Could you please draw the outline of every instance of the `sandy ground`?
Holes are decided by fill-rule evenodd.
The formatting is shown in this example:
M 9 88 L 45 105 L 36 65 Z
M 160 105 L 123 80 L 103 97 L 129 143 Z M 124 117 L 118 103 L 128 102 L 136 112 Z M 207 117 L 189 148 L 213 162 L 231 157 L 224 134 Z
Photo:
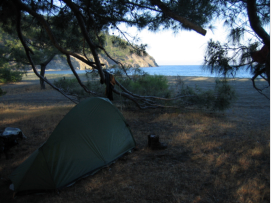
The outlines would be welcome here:
M 260 124 L 263 125 L 270 125 L 270 101 L 271 100 L 267 99 L 253 88 L 251 79 L 238 78 L 229 80 L 229 84 L 236 90 L 237 99 L 232 105 L 232 107 L 224 112 L 227 117 L 232 121 L 241 121 L 250 123 L 253 126 Z M 201 77 L 181 77 L 185 84 L 192 87 L 196 85 L 197 86 L 203 89 L 212 89 L 215 85 L 215 78 Z M 262 88 L 268 84 L 264 81 L 260 79 L 255 83 Z M 263 93 L 267 95 L 270 99 L 270 86 L 269 88 L 264 89 Z M 169 77 L 172 79 L 169 81 L 174 81 L 174 77 Z
M 240 79 L 236 78 L 229 81 L 230 85 L 231 85 L 235 88 L 237 96 L 237 100 L 233 104 L 231 108 L 223 112 L 231 121 L 240 121 L 248 123 L 253 127 L 254 126 L 269 125 L 270 121 L 270 100 L 267 99 L 259 93 L 252 87 L 252 83 L 250 79 Z M 17 105 L 27 106 L 38 105 L 45 106 L 50 105 L 54 105 L 73 104 L 68 99 L 59 93 L 47 86 L 47 90 L 40 90 L 39 85 L 39 81 L 31 79 L 31 80 L 24 79 L 22 82 L 9 84 L 1 86 L 3 90 L 8 93 L 0 98 L 0 108 L 4 108 L 13 104 L 19 104 Z M 203 89 L 209 89 L 214 87 L 215 83 L 215 78 L 201 77 L 181 77 L 185 84 L 192 87 L 197 86 Z M 171 76 L 167 78 L 172 86 L 178 79 L 178 77 Z M 267 83 L 262 80 L 258 80 L 257 83 L 259 87 L 264 87 Z M 264 93 L 270 98 L 270 88 L 265 88 Z

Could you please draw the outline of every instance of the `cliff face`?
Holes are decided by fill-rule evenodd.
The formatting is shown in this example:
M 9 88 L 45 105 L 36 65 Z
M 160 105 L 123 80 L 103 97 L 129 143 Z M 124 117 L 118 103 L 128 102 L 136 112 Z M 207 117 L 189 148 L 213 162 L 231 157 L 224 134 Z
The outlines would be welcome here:
M 144 56 L 139 56 L 135 54 L 131 54 L 133 55 L 126 56 L 125 59 L 120 61 L 121 62 L 125 65 L 129 65 L 135 68 L 142 67 L 157 67 L 158 65 L 153 57 L 149 56 L 150 55 Z M 54 57 L 54 59 L 47 65 L 46 69 L 61 70 L 66 70 L 70 69 L 67 63 L 66 58 L 59 55 L 58 55 Z M 85 70 L 85 68 L 90 69 L 91 69 L 91 67 L 71 56 L 71 60 L 73 65 L 76 70 Z M 102 67 L 108 68 L 111 66 L 116 65 L 115 62 L 110 59 L 106 56 L 102 54 L 99 55 L 101 63 L 105 65 Z
M 131 54 L 124 57 L 124 59 L 120 60 L 119 61 L 124 65 L 128 66 L 132 66 L 133 68 L 144 67 L 157 67 L 158 65 L 153 57 L 149 56 L 150 55 L 144 56 L 139 56 L 135 54 Z M 106 69 L 107 68 L 111 66 L 115 65 L 115 62 L 114 62 L 106 56 L 104 55 L 99 55 L 101 59 L 101 63 L 105 64 Z

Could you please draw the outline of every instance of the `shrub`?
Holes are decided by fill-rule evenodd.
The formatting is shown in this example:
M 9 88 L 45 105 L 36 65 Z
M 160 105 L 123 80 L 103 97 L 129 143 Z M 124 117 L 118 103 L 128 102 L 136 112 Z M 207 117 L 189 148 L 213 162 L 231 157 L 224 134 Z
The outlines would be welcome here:
M 85 92 L 81 87 L 78 82 L 76 78 L 69 79 L 64 77 L 54 81 L 53 84 L 57 87 L 61 89 L 67 94 L 76 96 L 79 100 L 83 97 L 85 97 L 86 93 Z
M 0 96 L 2 96 L 6 94 L 6 92 L 1 89 L 1 86 L 0 89 Z
M 53 83 L 56 87 L 61 88 L 65 93 L 76 96 L 80 101 L 80 99 L 85 97 L 89 97 L 90 95 L 83 90 L 83 89 L 79 84 L 76 78 L 70 79 L 66 79 L 64 76 L 63 78 L 56 80 Z M 102 96 L 105 96 L 101 94 L 103 93 L 105 88 L 104 86 L 100 84 L 100 80 L 93 80 L 93 77 L 89 75 L 87 76 L 87 80 L 84 84 L 89 90 L 93 91 Z M 90 80 L 91 78 L 92 80 Z
M 125 88 L 134 93 L 137 94 L 145 96 L 147 95 L 150 96 L 165 97 L 169 98 L 171 94 L 171 92 L 168 88 L 168 82 L 166 77 L 165 76 L 157 75 L 145 75 L 141 76 L 132 76 L 132 80 L 127 78 L 125 79 L 121 79 L 120 82 Z
M 54 81 L 53 84 L 59 88 L 63 89 L 64 91 L 68 91 L 79 86 L 77 81 L 74 77 L 74 79 L 67 79 L 64 77 L 60 79 Z
M 217 110 L 222 111 L 229 108 L 231 103 L 236 99 L 235 91 L 233 89 L 228 83 L 227 80 L 223 79 L 224 80 L 216 80 L 216 84 L 214 90 L 210 90 L 204 91 L 198 87 L 194 88 L 189 87 L 184 85 L 184 83 L 180 83 L 181 85 L 180 90 L 180 94 L 178 95 L 186 96 L 184 95 L 188 96 L 183 98 L 177 102 L 180 107 L 193 106 L 194 106 L 198 108 L 202 108 L 217 111 Z
M 1 68 L 0 69 L 0 82 L 3 83 L 14 82 L 18 82 L 22 80 L 22 78 L 23 72 L 19 71 L 11 70 L 11 69 L 7 67 L 3 67 Z
M 126 89 L 134 94 L 145 96 L 151 96 L 173 99 L 169 101 L 165 100 L 161 100 L 149 101 L 162 105 L 178 106 L 180 108 L 194 107 L 197 108 L 222 111 L 230 107 L 231 102 L 235 99 L 235 92 L 226 80 L 217 80 L 215 87 L 213 90 L 204 91 L 198 87 L 193 88 L 185 85 L 181 78 L 176 81 L 177 86 L 175 90 L 169 88 L 167 77 L 160 75 L 149 75 L 141 71 L 133 71 L 134 74 L 127 77 L 123 77 L 125 73 L 116 67 L 114 67 L 114 72 L 120 84 L 122 84 Z M 53 83 L 67 93 L 72 95 L 76 95 L 79 99 L 91 96 L 82 89 L 75 78 L 73 79 L 68 79 L 62 78 Z M 87 80 L 84 84 L 90 90 L 103 97 L 105 96 L 105 85 L 101 85 L 99 80 L 97 79 L 98 75 L 96 71 L 94 71 L 87 73 Z M 114 95 L 114 101 L 122 100 L 121 102 L 125 101 L 125 104 L 130 105 L 134 103 L 125 98 L 121 98 L 121 96 Z M 123 91 L 117 86 L 114 87 L 121 92 Z M 132 69 L 128 69 L 131 73 Z
M 233 100 L 234 101 L 236 99 L 236 95 L 234 90 L 228 83 L 226 79 L 222 79 L 224 80 L 216 80 L 216 84 L 215 89 L 216 98 L 214 104 L 214 109 L 221 110 L 223 110 L 229 108 Z

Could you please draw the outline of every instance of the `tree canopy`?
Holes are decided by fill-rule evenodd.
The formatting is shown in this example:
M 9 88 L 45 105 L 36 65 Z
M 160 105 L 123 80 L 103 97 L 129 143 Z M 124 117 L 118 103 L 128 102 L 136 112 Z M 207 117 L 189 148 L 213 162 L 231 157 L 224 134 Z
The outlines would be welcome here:
M 225 27 L 228 29 L 228 42 L 223 44 L 221 42 L 210 40 L 207 47 L 206 52 L 204 66 L 212 72 L 216 72 L 225 76 L 230 75 L 235 75 L 238 70 L 245 69 L 253 74 L 252 83 L 255 89 L 261 93 L 263 89 L 258 88 L 255 83 L 256 77 L 261 77 L 266 80 L 269 87 L 270 83 L 270 35 L 265 31 L 264 26 L 270 24 L 270 0 L 249 0 L 245 1 L 237 0 L 225 1 L 221 9 L 221 18 L 224 22 Z
M 120 63 L 112 58 L 105 48 L 104 43 L 104 38 L 100 33 L 115 29 L 122 37 L 127 38 L 128 34 L 122 31 L 118 26 L 123 23 L 129 26 L 136 26 L 139 30 L 146 28 L 154 32 L 163 29 L 171 29 L 176 32 L 180 30 L 189 30 L 194 31 L 204 36 L 208 27 L 212 27 L 213 20 L 220 16 L 225 19 L 229 19 L 229 23 L 233 24 L 236 16 L 245 8 L 254 15 L 260 13 L 260 19 L 257 21 L 250 20 L 252 26 L 257 30 L 257 34 L 261 32 L 257 26 L 258 22 L 266 22 L 270 12 L 266 7 L 270 1 L 260 0 L 251 0 L 252 6 L 246 1 L 229 0 L 225 1 L 217 0 L 111 0 L 18 0 L 11 1 L 7 0 L 2 0 L 0 4 L 0 22 L 2 27 L 5 32 L 11 32 L 15 30 L 33 70 L 38 77 L 66 96 L 64 92 L 55 86 L 38 72 L 36 68 L 37 63 L 34 58 L 35 54 L 40 51 L 42 52 L 55 50 L 60 53 L 66 56 L 69 65 L 78 82 L 87 93 L 95 95 L 95 92 L 86 87 L 79 78 L 71 62 L 70 57 L 72 56 L 85 63 L 98 71 L 102 84 L 107 82 L 107 71 L 103 69 L 97 53 L 103 53 L 120 65 Z M 141 108 L 155 107 L 150 100 L 155 98 L 132 94 L 116 80 L 116 84 L 122 89 L 122 92 L 113 90 L 116 94 L 120 94 L 138 104 Z M 139 52 L 144 51 L 145 45 L 138 45 L 134 48 Z M 86 53 L 91 53 L 93 60 L 87 57 Z M 139 105 L 139 101 L 143 104 Z
M 36 45 L 52 47 L 62 54 L 66 56 L 68 64 L 79 82 L 86 92 L 92 94 L 96 94 L 84 86 L 71 63 L 70 57 L 72 56 L 91 66 L 94 69 L 98 70 L 102 83 L 106 82 L 105 72 L 97 54 L 101 51 L 113 60 L 104 47 L 103 38 L 98 34 L 102 31 L 107 31 L 110 29 L 116 29 L 121 35 L 126 36 L 119 28 L 120 23 L 124 23 L 129 26 L 135 26 L 140 29 L 147 28 L 153 31 L 160 29 L 170 29 L 177 30 L 182 29 L 193 30 L 203 35 L 207 34 L 205 28 L 212 19 L 217 6 L 206 0 L 163 1 L 157 0 L 91 0 L 87 1 L 83 0 L 78 0 L 74 1 L 68 0 L 19 0 L 11 1 L 5 0 L 0 3 L 0 20 L 2 27 L 6 32 L 10 32 L 16 28 L 18 38 L 22 44 L 28 59 L 36 75 L 56 89 L 65 95 L 66 94 L 52 84 L 45 78 L 37 72 L 35 60 L 34 61 L 35 50 L 31 46 L 33 41 L 37 40 Z M 122 95 L 136 102 L 145 99 L 126 90 L 122 87 L 123 91 Z M 90 52 L 93 57 L 92 61 L 86 56 L 85 52 Z M 139 50 L 144 50 L 144 45 L 140 45 L 135 48 Z M 121 94 L 116 89 L 114 93 Z M 33 34 L 28 29 L 33 30 Z M 145 105 L 149 102 L 146 100 Z

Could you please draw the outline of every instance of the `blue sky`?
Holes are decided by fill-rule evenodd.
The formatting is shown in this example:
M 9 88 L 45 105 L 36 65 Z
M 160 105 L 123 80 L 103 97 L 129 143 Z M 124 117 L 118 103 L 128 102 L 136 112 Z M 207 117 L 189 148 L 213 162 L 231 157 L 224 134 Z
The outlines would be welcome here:
M 174 34 L 172 30 L 167 30 L 154 33 L 147 30 L 139 31 L 135 28 L 129 28 L 125 30 L 132 35 L 136 35 L 141 39 L 141 43 L 148 44 L 147 51 L 149 55 L 153 56 L 156 61 L 159 65 L 199 65 L 203 64 L 204 54 L 209 39 L 218 40 L 226 43 L 227 32 L 226 34 L 225 30 L 222 25 L 224 23 L 217 23 L 215 26 L 216 28 L 213 33 L 211 30 L 207 30 L 206 36 L 202 36 L 194 31 L 181 31 L 177 34 Z M 120 25 L 121 29 L 125 29 L 125 26 L 121 26 Z

